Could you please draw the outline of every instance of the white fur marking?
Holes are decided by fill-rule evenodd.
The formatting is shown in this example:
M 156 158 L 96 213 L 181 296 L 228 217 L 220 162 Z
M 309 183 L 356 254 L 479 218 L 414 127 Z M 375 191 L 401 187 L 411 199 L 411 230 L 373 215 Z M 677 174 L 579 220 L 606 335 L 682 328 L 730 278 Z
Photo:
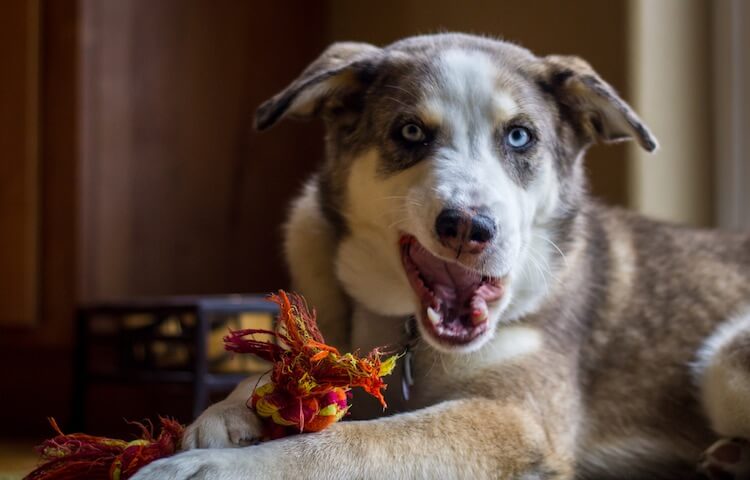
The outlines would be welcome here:
M 482 361 L 486 363 L 497 363 L 511 359 L 519 356 L 533 353 L 540 350 L 543 345 L 543 338 L 539 330 L 531 327 L 516 325 L 498 328 L 495 337 L 487 347 L 481 351 L 483 355 Z
M 510 95 L 504 92 L 499 92 L 494 96 L 495 119 L 495 123 L 500 123 L 508 120 L 518 113 L 519 109 L 518 105 Z
M 735 337 L 739 332 L 750 330 L 750 308 L 745 311 L 732 317 L 728 320 L 720 325 L 704 342 L 696 356 L 696 361 L 692 365 L 694 373 L 698 379 L 709 365 L 717 353 Z
M 465 378 L 468 371 L 474 371 L 479 368 L 490 367 L 540 351 L 543 347 L 544 341 L 541 331 L 532 327 L 522 325 L 500 326 L 491 340 L 478 350 L 466 352 L 456 355 L 456 351 L 447 353 L 435 352 L 436 358 L 442 368 L 439 374 L 440 380 L 434 378 L 428 383 L 435 383 L 454 378 Z
M 697 355 L 697 359 L 693 366 L 693 370 L 701 390 L 701 399 L 710 419 L 712 427 L 719 434 L 729 437 L 750 437 L 750 365 L 738 365 L 727 356 L 732 354 L 724 349 L 739 335 L 750 331 L 750 310 L 744 313 L 736 316 L 720 326 L 704 343 Z

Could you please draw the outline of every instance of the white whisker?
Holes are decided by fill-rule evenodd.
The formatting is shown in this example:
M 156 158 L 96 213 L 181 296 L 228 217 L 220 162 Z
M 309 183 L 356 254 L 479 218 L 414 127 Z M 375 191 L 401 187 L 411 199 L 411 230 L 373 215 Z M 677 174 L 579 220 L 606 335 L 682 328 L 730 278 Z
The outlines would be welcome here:
M 535 232 L 534 235 L 539 238 L 548 243 L 557 251 L 562 258 L 566 266 L 568 265 L 567 258 L 563 252 L 554 241 L 543 235 Z

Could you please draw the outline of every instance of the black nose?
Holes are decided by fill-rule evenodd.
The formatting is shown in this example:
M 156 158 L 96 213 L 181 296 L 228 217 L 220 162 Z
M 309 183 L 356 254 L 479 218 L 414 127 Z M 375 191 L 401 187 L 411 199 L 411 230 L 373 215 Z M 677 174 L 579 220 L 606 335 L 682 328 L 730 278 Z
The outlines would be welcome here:
M 455 238 L 459 236 L 459 230 L 463 229 L 468 219 L 465 213 L 456 209 L 443 209 L 438 216 L 436 220 L 435 227 L 439 238 Z
M 480 253 L 496 234 L 497 228 L 494 219 L 485 214 L 463 210 L 448 208 L 442 210 L 436 219 L 435 226 L 436 233 L 442 244 L 458 252 L 475 253 Z
M 471 230 L 469 238 L 472 241 L 483 243 L 489 242 L 495 236 L 496 230 L 495 221 L 487 215 L 481 214 L 474 215 L 471 220 Z

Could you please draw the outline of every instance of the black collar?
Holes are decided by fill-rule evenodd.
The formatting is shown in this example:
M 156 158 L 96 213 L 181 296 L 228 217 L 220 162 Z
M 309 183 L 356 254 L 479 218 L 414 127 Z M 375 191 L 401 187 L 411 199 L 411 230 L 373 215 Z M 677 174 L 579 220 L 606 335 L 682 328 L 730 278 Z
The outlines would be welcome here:
M 413 355 L 413 350 L 418 340 L 418 336 L 416 320 L 415 316 L 409 316 L 404 325 L 404 333 L 405 339 L 403 345 L 402 376 L 402 395 L 405 401 L 410 400 L 410 389 L 414 386 L 413 365 L 412 359 Z

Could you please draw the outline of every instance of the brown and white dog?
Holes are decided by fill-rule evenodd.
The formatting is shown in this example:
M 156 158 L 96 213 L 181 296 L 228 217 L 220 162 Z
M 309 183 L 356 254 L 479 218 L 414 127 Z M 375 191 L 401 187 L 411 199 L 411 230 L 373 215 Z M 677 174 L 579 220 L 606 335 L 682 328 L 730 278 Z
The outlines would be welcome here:
M 372 420 L 341 422 L 322 432 L 245 447 L 258 435 L 258 420 L 244 406 L 254 382 L 246 381 L 227 399 L 209 408 L 189 429 L 183 442 L 189 451 L 146 467 L 136 479 L 353 478 L 501 478 L 505 479 L 578 478 L 693 478 L 700 460 L 704 475 L 717 476 L 732 470 L 740 479 L 748 453 L 744 441 L 721 438 L 750 438 L 750 236 L 695 230 L 661 223 L 597 203 L 588 196 L 582 156 L 591 143 L 633 139 L 650 152 L 658 143 L 631 109 L 585 62 L 575 57 L 538 57 L 516 45 L 477 36 L 443 34 L 408 38 L 383 48 L 357 43 L 335 43 L 292 84 L 260 107 L 255 121 L 262 131 L 284 118 L 322 117 L 327 127 L 327 160 L 294 205 L 287 227 L 286 251 L 295 286 L 318 309 L 324 335 L 345 348 L 401 343 L 405 317 L 417 316 L 419 343 L 414 350 L 412 398 L 397 405 L 400 389 L 391 387 L 389 401 L 404 413 Z

